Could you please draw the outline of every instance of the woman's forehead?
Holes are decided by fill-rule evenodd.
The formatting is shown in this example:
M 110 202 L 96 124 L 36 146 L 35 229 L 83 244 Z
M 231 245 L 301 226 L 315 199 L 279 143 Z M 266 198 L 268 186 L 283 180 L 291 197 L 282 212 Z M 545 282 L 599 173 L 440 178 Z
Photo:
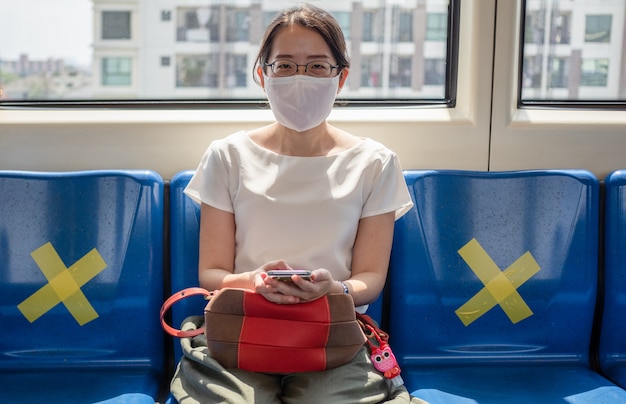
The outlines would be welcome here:
M 332 57 L 332 52 L 322 36 L 316 31 L 297 24 L 293 24 L 282 28 L 277 32 L 273 40 L 271 56 L 276 57 L 304 57 L 308 58 L 312 57 L 323 58 L 327 58 Z

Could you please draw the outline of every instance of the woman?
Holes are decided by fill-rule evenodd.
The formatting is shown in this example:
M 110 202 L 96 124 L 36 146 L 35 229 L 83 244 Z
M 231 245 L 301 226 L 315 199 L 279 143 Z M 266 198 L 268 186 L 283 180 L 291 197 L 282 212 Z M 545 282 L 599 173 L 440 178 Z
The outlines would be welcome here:
M 328 13 L 310 4 L 289 9 L 278 15 L 267 29 L 255 65 L 255 79 L 265 91 L 277 122 L 249 132 L 243 131 L 214 142 L 209 146 L 185 192 L 201 204 L 199 271 L 200 286 L 208 290 L 230 287 L 252 289 L 274 303 L 294 304 L 314 300 L 329 293 L 349 293 L 361 312 L 380 294 L 386 278 L 392 240 L 394 221 L 412 206 L 397 156 L 376 141 L 357 137 L 326 123 L 336 96 L 348 78 L 349 64 L 344 37 L 336 20 Z M 182 340 L 184 354 L 171 385 L 172 394 L 181 402 L 335 403 L 342 402 L 409 402 L 410 398 L 404 386 L 395 387 L 372 366 L 365 346 L 350 363 L 327 371 L 280 375 L 255 373 L 236 369 L 225 369 L 210 356 L 202 338 L 192 340 Z M 268 270 L 307 269 L 312 271 L 310 280 L 294 275 L 291 282 L 281 282 L 267 275 Z M 191 321 L 186 328 L 200 326 Z

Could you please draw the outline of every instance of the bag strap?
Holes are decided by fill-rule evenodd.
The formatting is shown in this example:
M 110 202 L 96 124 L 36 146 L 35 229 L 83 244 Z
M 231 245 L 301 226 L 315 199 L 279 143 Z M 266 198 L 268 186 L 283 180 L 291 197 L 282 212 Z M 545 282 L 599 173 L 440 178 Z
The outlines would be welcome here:
M 182 290 L 169 297 L 162 305 L 160 313 L 160 318 L 162 327 L 169 335 L 181 338 L 193 337 L 203 333 L 204 331 L 204 327 L 199 329 L 183 331 L 172 327 L 165 320 L 165 315 L 170 308 L 177 302 L 185 298 L 196 295 L 203 295 L 207 301 L 214 295 L 214 292 L 210 292 L 205 289 L 198 287 L 191 287 Z
M 384 375 L 384 377 L 390 380 L 393 386 L 399 386 L 405 383 L 400 375 L 401 370 L 395 357 L 388 343 L 389 335 L 378 327 L 378 325 L 367 315 L 356 313 L 358 321 L 363 329 L 366 336 L 370 352 L 370 356 L 373 366 Z
M 383 340 L 386 344 L 389 339 L 389 335 L 379 327 L 373 319 L 369 315 L 363 314 L 356 312 L 356 317 L 368 340 L 373 340 L 380 345 Z

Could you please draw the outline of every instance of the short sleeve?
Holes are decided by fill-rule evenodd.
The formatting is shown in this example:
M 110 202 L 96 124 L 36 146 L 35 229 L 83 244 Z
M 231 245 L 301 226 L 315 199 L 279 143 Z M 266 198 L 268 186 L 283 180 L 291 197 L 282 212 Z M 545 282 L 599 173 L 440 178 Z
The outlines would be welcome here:
M 229 189 L 230 188 L 228 167 L 229 163 L 219 147 L 219 141 L 214 141 L 208 148 L 202 158 L 192 178 L 183 192 L 197 203 L 203 203 L 231 213 L 234 211 Z
M 371 191 L 365 203 L 363 210 L 362 217 L 366 217 L 373 216 L 394 211 L 396 220 L 401 217 L 410 210 L 413 205 L 404 177 L 401 165 L 396 154 L 391 151 L 382 163 L 382 167 L 380 173 L 376 176 L 372 185 Z

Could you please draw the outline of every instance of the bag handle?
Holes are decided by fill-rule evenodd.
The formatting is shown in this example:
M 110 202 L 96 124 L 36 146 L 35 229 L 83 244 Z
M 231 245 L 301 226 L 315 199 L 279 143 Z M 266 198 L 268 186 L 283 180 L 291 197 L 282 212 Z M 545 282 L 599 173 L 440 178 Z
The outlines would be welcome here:
M 174 294 L 163 303 L 160 313 L 160 319 L 162 327 L 169 335 L 181 338 L 193 337 L 203 333 L 204 331 L 204 327 L 199 329 L 183 331 L 174 328 L 165 322 L 165 315 L 170 308 L 177 302 L 187 297 L 198 295 L 203 295 L 207 301 L 213 296 L 215 292 L 210 292 L 205 289 L 198 287 L 191 287 L 182 290 Z
M 374 339 L 380 344 L 384 342 L 388 343 L 389 338 L 389 334 L 382 330 L 376 323 L 369 315 L 356 312 L 356 318 L 369 341 Z

